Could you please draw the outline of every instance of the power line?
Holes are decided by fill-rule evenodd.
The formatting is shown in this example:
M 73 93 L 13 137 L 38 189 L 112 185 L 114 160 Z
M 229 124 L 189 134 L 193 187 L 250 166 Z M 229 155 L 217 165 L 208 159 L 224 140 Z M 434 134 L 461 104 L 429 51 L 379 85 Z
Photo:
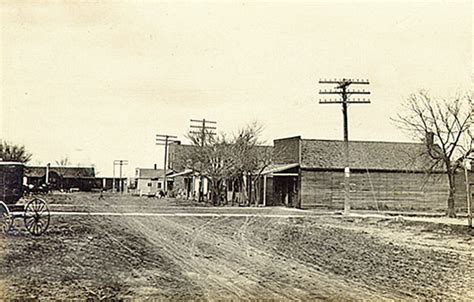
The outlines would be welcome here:
M 156 134 L 156 145 L 163 145 L 165 146 L 164 155 L 164 180 L 163 189 L 166 196 L 167 190 L 167 167 L 168 149 L 168 145 L 174 143 L 181 143 L 179 142 L 181 141 L 177 140 L 177 136 L 164 134 Z
M 319 104 L 342 104 L 343 120 L 344 150 L 345 159 L 344 180 L 344 214 L 350 214 L 350 184 L 349 179 L 350 175 L 349 145 L 348 122 L 348 104 L 365 104 L 370 103 L 370 99 L 362 98 L 353 98 L 352 95 L 368 95 L 371 93 L 362 89 L 348 89 L 352 85 L 370 85 L 369 80 L 361 79 L 323 79 L 319 81 L 319 84 L 335 84 L 336 86 L 329 90 L 320 90 L 319 95 L 337 95 L 341 98 L 331 99 L 320 99 Z

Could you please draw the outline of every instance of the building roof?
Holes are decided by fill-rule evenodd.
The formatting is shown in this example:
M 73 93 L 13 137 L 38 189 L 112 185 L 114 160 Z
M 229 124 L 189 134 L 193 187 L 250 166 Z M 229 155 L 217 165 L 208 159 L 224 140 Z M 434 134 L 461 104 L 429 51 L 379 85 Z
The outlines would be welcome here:
M 351 141 L 349 144 L 350 169 L 386 170 L 399 171 L 425 171 L 435 162 L 426 154 L 426 145 L 421 143 L 378 142 L 368 141 Z M 308 168 L 333 169 L 341 169 L 345 167 L 344 145 L 344 141 L 328 140 L 319 140 L 301 139 L 301 168 Z M 442 170 L 440 165 L 437 170 Z
M 142 168 L 137 168 L 136 171 L 136 178 L 147 179 L 154 179 L 163 178 L 164 176 L 164 169 L 143 168 Z M 170 169 L 171 170 L 167 170 L 167 175 L 175 173 L 174 172 L 174 171 Z
M 273 164 L 266 167 L 261 173 L 261 175 L 267 175 L 275 173 L 281 172 L 294 168 L 298 167 L 300 165 L 297 163 L 293 163 L 295 164 Z
M 190 175 L 194 173 L 196 173 L 192 171 L 194 170 L 189 169 L 185 169 L 184 171 L 176 173 L 174 173 L 168 176 L 171 178 L 182 176 Z
M 192 153 L 199 152 L 199 146 L 183 144 L 177 145 L 170 145 L 169 150 L 169 167 L 174 170 L 178 171 L 182 171 L 188 168 L 185 163 L 188 159 L 192 157 Z M 273 148 L 273 146 L 263 145 L 253 145 L 253 150 L 261 154 L 267 154 L 271 159 Z
M 95 177 L 95 171 L 94 167 L 58 167 L 60 166 L 55 167 L 53 166 L 49 168 L 50 172 L 55 172 L 64 178 L 91 178 Z M 28 177 L 44 177 L 46 174 L 46 166 L 26 166 L 25 169 L 24 175 Z
M 24 166 L 25 164 L 20 162 L 6 161 L 2 161 L 0 158 L 0 165 L 15 165 Z

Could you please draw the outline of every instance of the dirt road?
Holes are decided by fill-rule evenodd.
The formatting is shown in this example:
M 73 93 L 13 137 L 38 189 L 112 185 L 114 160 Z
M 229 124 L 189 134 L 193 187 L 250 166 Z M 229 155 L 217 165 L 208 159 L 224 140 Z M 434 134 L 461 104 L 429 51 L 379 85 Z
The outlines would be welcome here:
M 16 230 L 0 239 L 2 263 L 0 270 L 0 286 L 2 298 L 22 299 L 26 298 L 61 299 L 75 298 L 110 299 L 134 298 L 201 299 L 281 299 L 328 300 L 441 299 L 474 300 L 473 282 L 474 257 L 472 232 L 458 226 L 379 218 L 345 218 L 284 209 L 196 208 L 187 202 L 109 197 L 100 202 L 88 195 L 77 195 L 61 201 L 56 210 L 64 210 L 73 206 L 74 210 L 140 213 L 207 212 L 218 213 L 211 216 L 53 216 L 51 229 L 41 237 L 35 238 L 25 233 L 21 225 L 17 225 Z M 255 215 L 242 216 L 224 215 L 231 213 L 254 213 Z

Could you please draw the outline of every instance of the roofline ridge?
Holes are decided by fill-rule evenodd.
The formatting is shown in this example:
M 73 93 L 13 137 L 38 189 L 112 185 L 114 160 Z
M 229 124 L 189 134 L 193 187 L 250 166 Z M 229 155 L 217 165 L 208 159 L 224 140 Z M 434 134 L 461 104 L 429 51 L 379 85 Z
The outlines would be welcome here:
M 293 136 L 289 137 L 279 138 L 273 139 L 273 141 L 277 141 L 291 139 L 300 139 L 301 141 L 302 137 L 301 139 L 301 135 L 296 135 L 298 136 Z
M 424 145 L 424 143 L 420 142 L 410 142 L 390 141 L 386 141 L 376 140 L 372 141 L 364 140 L 349 140 L 349 143 L 376 143 L 395 144 L 400 144 L 419 145 Z M 344 141 L 345 140 L 331 139 L 309 139 L 303 138 L 302 141 L 318 141 L 335 142 L 339 142 L 343 143 Z
M 95 168 L 95 166 L 66 166 L 50 165 L 49 168 Z M 48 166 L 46 165 L 26 165 L 25 163 L 25 167 L 30 168 L 45 168 Z

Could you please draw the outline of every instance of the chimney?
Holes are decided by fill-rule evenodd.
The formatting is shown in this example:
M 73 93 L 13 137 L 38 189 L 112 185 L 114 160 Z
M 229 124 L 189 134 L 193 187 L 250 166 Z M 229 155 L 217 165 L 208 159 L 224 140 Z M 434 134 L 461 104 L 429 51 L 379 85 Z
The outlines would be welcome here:
M 154 166 L 154 170 L 157 170 L 157 164 L 155 162 Z

